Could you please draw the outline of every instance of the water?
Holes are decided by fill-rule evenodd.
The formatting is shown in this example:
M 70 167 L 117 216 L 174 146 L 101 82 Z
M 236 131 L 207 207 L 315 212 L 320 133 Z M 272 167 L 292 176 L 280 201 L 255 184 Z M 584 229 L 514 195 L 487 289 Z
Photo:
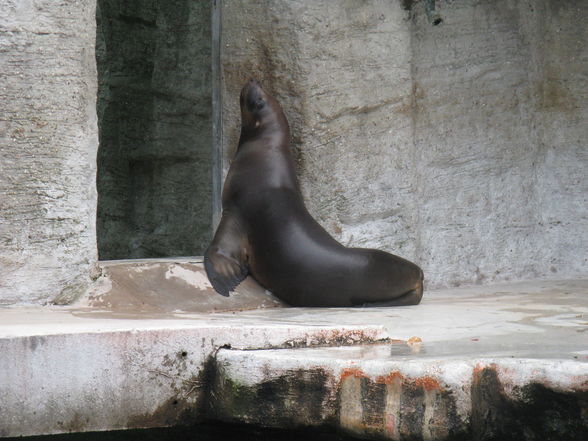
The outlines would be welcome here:
M 355 441 L 359 439 L 338 433 L 333 430 L 300 428 L 287 429 L 277 429 L 263 428 L 245 425 L 226 424 L 217 422 L 184 427 L 161 428 L 137 430 L 127 430 L 103 432 L 92 432 L 29 437 L 3 438 L 2 441 L 173 441 L 290 441 Z

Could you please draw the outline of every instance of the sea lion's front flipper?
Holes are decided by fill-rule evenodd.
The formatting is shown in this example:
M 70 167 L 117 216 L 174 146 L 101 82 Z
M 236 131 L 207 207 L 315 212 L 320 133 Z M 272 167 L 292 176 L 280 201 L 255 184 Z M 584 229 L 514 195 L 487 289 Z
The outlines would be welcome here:
M 235 216 L 225 212 L 222 217 L 213 240 L 204 255 L 204 264 L 207 275 L 214 289 L 220 294 L 227 297 L 229 296 L 229 292 L 234 290 L 240 282 L 244 280 L 249 273 L 247 261 L 248 255 L 247 247 L 248 241 L 239 221 Z

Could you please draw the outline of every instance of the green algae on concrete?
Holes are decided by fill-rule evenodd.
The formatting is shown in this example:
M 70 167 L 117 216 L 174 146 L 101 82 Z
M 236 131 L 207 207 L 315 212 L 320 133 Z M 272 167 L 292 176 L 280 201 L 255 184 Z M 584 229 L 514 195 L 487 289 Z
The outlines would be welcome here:
M 238 422 L 259 424 L 258 416 L 263 416 L 263 427 L 285 428 L 328 425 L 336 426 L 334 417 L 331 421 L 325 421 L 325 414 L 332 405 L 335 397 L 327 395 L 331 387 L 327 384 L 330 378 L 322 368 L 291 370 L 278 377 L 269 378 L 261 383 L 252 385 L 232 379 L 223 373 L 223 368 L 217 365 L 216 378 L 213 385 L 210 404 L 214 417 L 229 422 Z M 258 403 L 257 411 L 260 415 L 254 416 L 251 412 L 251 403 Z M 292 415 L 296 415 L 296 419 L 291 419 Z

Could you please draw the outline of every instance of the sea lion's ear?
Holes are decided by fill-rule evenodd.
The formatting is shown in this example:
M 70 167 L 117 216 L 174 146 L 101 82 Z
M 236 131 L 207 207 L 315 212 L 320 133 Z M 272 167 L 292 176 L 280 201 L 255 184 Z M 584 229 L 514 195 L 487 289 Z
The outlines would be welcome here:
M 229 214 L 223 213 L 220 223 L 213 240 L 204 255 L 204 264 L 207 275 L 215 291 L 224 296 L 228 297 L 230 292 L 234 290 L 247 276 L 249 272 L 248 265 L 247 239 L 243 231 L 239 227 L 239 223 Z

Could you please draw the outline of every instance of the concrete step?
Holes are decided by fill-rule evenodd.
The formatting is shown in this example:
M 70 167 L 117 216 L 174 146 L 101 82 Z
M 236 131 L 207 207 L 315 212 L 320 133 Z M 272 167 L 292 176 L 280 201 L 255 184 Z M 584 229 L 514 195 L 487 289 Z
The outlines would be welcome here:
M 216 359 L 216 377 L 212 390 L 214 415 L 222 421 L 270 427 L 332 427 L 362 438 L 437 440 L 456 439 L 497 439 L 502 440 L 549 439 L 588 440 L 588 364 L 584 361 L 561 359 L 515 358 L 476 356 L 432 356 L 418 353 L 406 354 L 404 342 L 392 344 L 352 347 L 249 351 L 219 350 Z
M 307 426 L 342 429 L 362 437 L 393 439 L 587 439 L 588 411 L 588 279 L 560 281 L 538 281 L 427 292 L 421 305 L 401 308 L 279 308 L 213 313 L 181 312 L 169 306 L 141 312 L 84 306 L 0 309 L 0 437 L 170 426 L 197 423 L 206 419 L 279 427 Z
M 385 344 L 342 347 L 252 351 L 220 350 L 216 358 L 216 377 L 212 391 L 214 413 L 223 421 L 275 427 L 328 426 L 365 438 L 443 440 L 449 439 L 500 440 L 551 439 L 588 440 L 588 280 L 568 281 L 534 281 L 484 287 L 473 287 L 431 292 L 420 306 L 394 309 L 330 310 L 323 312 L 323 319 L 348 323 L 382 324 L 393 339 Z M 288 309 L 265 314 L 271 316 L 288 314 Z
M 0 309 L 0 437 L 28 436 L 63 433 L 158 427 L 193 424 L 207 417 L 210 369 L 214 369 L 214 354 L 222 347 L 249 349 L 371 343 L 385 340 L 388 334 L 380 325 L 334 325 L 327 323 L 308 324 L 294 321 L 287 322 L 229 313 L 224 315 L 167 313 L 159 317 L 152 315 L 122 315 L 109 312 L 52 307 L 36 308 Z

